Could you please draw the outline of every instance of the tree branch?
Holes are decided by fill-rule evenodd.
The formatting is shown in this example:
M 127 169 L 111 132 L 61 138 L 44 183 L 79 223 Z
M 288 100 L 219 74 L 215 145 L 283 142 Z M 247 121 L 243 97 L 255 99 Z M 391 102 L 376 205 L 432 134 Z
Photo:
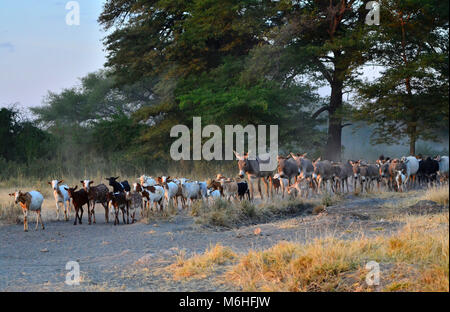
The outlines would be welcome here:
M 317 65 L 319 70 L 327 81 L 331 84 L 332 84 L 333 80 L 331 75 L 327 68 L 325 66 L 322 62 L 315 58 L 313 60 L 316 65 Z
M 318 115 L 325 111 L 329 111 L 330 107 L 327 105 L 325 106 L 324 106 L 317 110 L 312 116 L 313 119 L 317 118 Z

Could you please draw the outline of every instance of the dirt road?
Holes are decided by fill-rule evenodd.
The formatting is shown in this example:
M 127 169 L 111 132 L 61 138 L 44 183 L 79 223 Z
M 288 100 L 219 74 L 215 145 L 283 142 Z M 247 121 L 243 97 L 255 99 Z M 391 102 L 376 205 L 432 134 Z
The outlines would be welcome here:
M 169 221 L 160 221 L 149 224 L 139 222 L 131 225 L 119 225 L 105 224 L 99 207 L 97 214 L 97 225 L 88 225 L 84 215 L 82 225 L 75 226 L 70 222 L 45 220 L 46 230 L 34 230 L 34 217 L 30 225 L 30 231 L 25 233 L 22 225 L 0 225 L 0 291 L 6 291 L 198 291 L 237 290 L 225 285 L 221 285 L 209 278 L 184 282 L 174 281 L 163 268 L 175 261 L 177 255 L 182 251 L 186 252 L 186 256 L 204 252 L 206 248 L 217 243 L 227 246 L 240 253 L 253 249 L 265 249 L 283 240 L 304 242 L 314 238 L 332 235 L 336 237 L 349 238 L 362 234 L 370 236 L 393 231 L 402 225 L 398 222 L 385 220 L 387 213 L 387 207 L 395 208 L 397 199 L 382 198 L 355 198 L 350 195 L 341 203 L 327 208 L 327 212 L 319 215 L 302 215 L 257 225 L 245 226 L 231 230 L 208 229 L 195 224 L 194 220 L 186 212 L 182 212 Z M 79 286 L 70 286 L 65 284 L 67 272 L 65 264 L 69 261 L 79 262 L 82 278 Z M 262 232 L 255 236 L 254 231 L 258 226 Z

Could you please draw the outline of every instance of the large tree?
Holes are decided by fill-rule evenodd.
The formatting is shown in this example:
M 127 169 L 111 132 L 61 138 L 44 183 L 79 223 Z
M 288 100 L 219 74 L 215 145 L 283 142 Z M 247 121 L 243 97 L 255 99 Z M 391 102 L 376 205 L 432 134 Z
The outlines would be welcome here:
M 369 11 L 365 7 L 365 1 L 345 0 L 320 0 L 296 1 L 280 0 L 277 13 L 283 15 L 283 23 L 267 34 L 272 38 L 267 44 L 283 48 L 279 55 L 289 59 L 290 68 L 293 76 L 300 76 L 305 75 L 320 85 L 328 85 L 331 91 L 328 102 L 314 113 L 313 118 L 326 111 L 328 115 L 328 131 L 324 153 L 324 158 L 332 160 L 341 160 L 341 140 L 342 128 L 348 124 L 345 120 L 345 111 L 343 103 L 343 94 L 351 90 L 354 80 L 361 73 L 357 70 L 366 62 L 368 57 L 366 53 L 369 42 L 366 36 L 368 27 L 364 22 Z
M 377 43 L 371 50 L 376 62 L 382 66 L 381 75 L 374 81 L 362 84 L 359 90 L 362 104 L 357 114 L 359 118 L 366 120 L 376 125 L 373 138 L 373 142 L 394 143 L 406 137 L 409 141 L 409 150 L 411 155 L 416 154 L 416 143 L 419 138 L 426 139 L 437 139 L 436 130 L 443 127 L 448 129 L 448 92 L 449 88 L 448 29 L 448 1 L 402 0 L 384 0 L 380 2 L 381 14 L 381 23 L 376 32 L 371 34 Z
M 137 120 L 147 122 L 150 126 L 142 137 L 144 151 L 155 157 L 167 157 L 170 128 L 176 124 L 191 125 L 193 116 L 201 116 L 205 122 L 212 122 L 221 126 L 225 124 L 279 124 L 285 138 L 309 143 L 316 142 L 319 134 L 307 117 L 309 113 L 304 109 L 315 101 L 311 88 L 287 77 L 290 68 L 286 67 L 281 75 L 273 75 L 271 60 L 266 61 L 267 68 L 253 66 L 251 54 L 255 47 L 270 40 L 266 35 L 270 29 L 282 23 L 282 16 L 277 14 L 277 3 L 269 0 L 226 0 L 222 1 L 202 0 L 184 1 L 170 0 L 160 1 L 138 0 L 111 0 L 106 2 L 104 10 L 99 19 L 100 23 L 108 30 L 113 30 L 104 41 L 109 52 L 107 64 L 120 79 L 121 85 L 147 77 L 154 77 L 158 82 L 153 89 L 158 101 L 155 105 L 142 108 L 135 115 Z

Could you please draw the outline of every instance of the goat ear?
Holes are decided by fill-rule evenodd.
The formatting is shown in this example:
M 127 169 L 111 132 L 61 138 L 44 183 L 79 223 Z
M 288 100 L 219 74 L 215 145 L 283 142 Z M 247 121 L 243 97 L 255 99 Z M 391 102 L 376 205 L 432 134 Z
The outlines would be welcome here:
M 59 182 L 58 180 L 58 184 L 63 183 L 64 180 L 60 180 Z
M 241 155 L 235 151 L 233 151 L 235 155 L 238 160 L 243 160 L 245 158 L 245 154 L 243 155 Z
M 64 187 L 64 188 L 67 192 L 69 189 L 70 188 Z
M 84 184 L 84 181 L 82 180 L 80 180 L 80 183 Z
M 89 185 L 94 183 L 94 181 L 90 181 L 89 184 Z
M 15 193 L 9 193 L 11 194 L 7 194 L 10 196 L 15 196 Z
M 116 177 L 115 176 L 114 180 L 117 180 L 119 177 L 120 176 Z
M 74 192 L 77 188 L 77 185 L 73 188 Z
M 49 180 L 48 183 L 49 184 L 51 185 L 51 182 Z

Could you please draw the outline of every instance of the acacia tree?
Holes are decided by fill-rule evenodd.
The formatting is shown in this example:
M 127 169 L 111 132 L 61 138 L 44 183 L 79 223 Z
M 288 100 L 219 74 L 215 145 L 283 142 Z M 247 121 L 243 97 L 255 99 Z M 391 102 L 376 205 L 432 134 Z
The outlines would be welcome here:
M 373 136 L 374 143 L 393 143 L 405 137 L 409 139 L 409 149 L 411 156 L 416 153 L 416 143 L 419 138 L 428 139 L 437 139 L 435 130 L 444 127 L 448 128 L 448 90 L 449 86 L 448 57 L 448 1 L 400 0 L 385 0 L 380 2 L 381 14 L 381 26 L 372 34 L 373 38 L 378 44 L 371 49 L 376 61 L 383 67 L 380 77 L 372 82 L 362 84 L 359 89 L 362 105 L 357 113 L 357 117 L 368 121 L 376 126 Z
M 341 140 L 342 128 L 350 124 L 344 122 L 343 94 L 350 91 L 354 81 L 359 73 L 358 68 L 366 62 L 368 57 L 367 51 L 369 42 L 367 35 L 368 26 L 364 24 L 368 12 L 363 1 L 347 0 L 321 0 L 295 1 L 281 0 L 279 4 L 279 10 L 284 13 L 283 25 L 271 31 L 273 45 L 283 47 L 283 55 L 289 57 L 291 71 L 296 75 L 306 74 L 317 82 L 328 85 L 331 91 L 328 103 L 316 111 L 311 117 L 315 118 L 324 112 L 328 112 L 328 132 L 324 154 L 324 158 L 332 160 L 341 160 Z
M 167 157 L 170 128 L 177 123 L 191 124 L 193 116 L 200 116 L 207 122 L 223 125 L 227 123 L 254 124 L 280 124 L 280 133 L 291 134 L 292 139 L 306 138 L 309 133 L 312 141 L 316 142 L 310 123 L 298 123 L 301 119 L 306 120 L 306 113 L 299 108 L 313 104 L 314 99 L 310 87 L 269 75 L 267 70 L 252 72 L 246 70 L 249 65 L 249 55 L 255 47 L 269 40 L 265 35 L 269 29 L 281 24 L 282 16 L 277 15 L 277 3 L 270 0 L 225 0 L 221 1 L 199 0 L 188 1 L 168 0 L 161 1 L 139 0 L 108 0 L 98 21 L 107 29 L 113 31 L 105 40 L 106 48 L 109 52 L 107 64 L 121 80 L 122 85 L 150 76 L 160 81 L 153 88 L 159 103 L 140 109 L 135 115 L 136 119 L 152 124 L 141 138 L 146 154 L 156 157 Z M 304 137 L 298 135 L 299 128 L 305 131 Z

